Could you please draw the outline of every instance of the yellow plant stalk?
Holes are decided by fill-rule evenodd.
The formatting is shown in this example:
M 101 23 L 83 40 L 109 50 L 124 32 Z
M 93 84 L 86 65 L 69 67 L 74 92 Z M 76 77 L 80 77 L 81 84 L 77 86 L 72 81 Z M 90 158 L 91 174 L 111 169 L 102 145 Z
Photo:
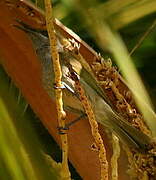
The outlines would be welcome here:
M 76 74 L 73 70 L 74 69 L 70 68 L 71 76 L 71 77 L 75 82 L 75 88 L 76 90 L 79 94 L 81 102 L 84 108 L 86 113 L 89 120 L 89 122 L 91 126 L 91 131 L 95 141 L 97 149 L 99 153 L 99 158 L 101 170 L 101 180 L 108 180 L 108 163 L 106 157 L 106 151 L 104 146 L 103 141 L 100 134 L 98 130 L 98 124 L 96 120 L 95 121 L 95 116 L 93 111 L 92 108 L 91 104 L 87 98 L 83 89 L 81 86 L 80 82 L 77 75 Z
M 111 162 L 112 176 L 112 180 L 118 180 L 118 162 L 117 162 L 120 156 L 120 149 L 119 140 L 117 136 L 112 133 L 112 142 L 113 150 L 113 154 L 111 158 Z
M 61 84 L 62 75 L 61 68 L 59 60 L 59 55 L 57 49 L 57 41 L 54 28 L 53 22 L 52 9 L 51 0 L 45 0 L 46 17 L 46 21 L 47 29 L 50 41 L 51 51 L 52 59 L 54 68 L 55 78 L 55 84 L 57 88 L 55 89 L 56 99 L 56 104 L 58 116 L 58 119 L 59 127 L 64 127 L 65 125 L 65 118 L 66 114 L 64 110 L 63 109 L 62 90 L 61 91 L 62 83 Z M 62 172 L 61 170 L 62 179 L 71 179 L 70 177 L 70 173 L 68 165 L 68 143 L 67 134 L 65 133 L 63 134 L 61 134 L 62 150 Z

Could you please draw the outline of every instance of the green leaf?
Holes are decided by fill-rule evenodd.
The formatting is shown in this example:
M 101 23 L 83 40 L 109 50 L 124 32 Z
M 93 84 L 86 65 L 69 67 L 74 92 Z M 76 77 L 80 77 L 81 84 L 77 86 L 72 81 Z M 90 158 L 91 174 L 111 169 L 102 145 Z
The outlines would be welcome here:
M 15 88 L 9 88 L 9 80 L 0 65 L 0 144 L 1 142 L 0 149 L 0 166 L 4 165 L 4 171 L 0 171 L 0 177 L 10 177 L 17 180 L 24 180 L 29 179 L 27 180 L 50 179 L 57 179 L 57 174 L 46 162 L 41 152 L 43 149 L 38 140 L 33 128 L 30 124 L 30 118 L 28 114 L 23 114 L 23 110 L 24 104 L 23 102 L 17 103 L 17 99 L 16 95 Z

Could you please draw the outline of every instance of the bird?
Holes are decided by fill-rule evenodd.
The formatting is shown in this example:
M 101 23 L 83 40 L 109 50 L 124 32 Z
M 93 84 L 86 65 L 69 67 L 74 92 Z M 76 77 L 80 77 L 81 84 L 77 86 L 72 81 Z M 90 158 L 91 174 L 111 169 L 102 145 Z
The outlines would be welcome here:
M 148 136 L 134 127 L 129 123 L 124 120 L 118 113 L 114 111 L 112 106 L 104 92 L 90 73 L 83 66 L 80 62 L 71 55 L 65 54 L 64 49 L 58 37 L 57 39 L 57 49 L 59 53 L 61 66 L 63 75 L 62 77 L 63 93 L 63 98 L 64 106 L 65 110 L 77 114 L 81 117 L 86 115 L 78 94 L 75 89 L 74 82 L 69 76 L 69 68 L 66 62 L 65 56 L 68 60 L 68 62 L 74 69 L 78 68 L 79 74 L 79 79 L 89 100 L 90 100 L 97 122 L 101 124 L 105 127 L 111 132 L 112 132 L 125 144 L 130 148 L 138 149 L 141 152 L 146 152 L 148 146 L 152 143 L 152 138 Z M 51 99 L 55 100 L 55 95 L 54 88 L 58 88 L 54 84 L 54 73 L 51 54 L 50 49 L 50 44 L 47 32 L 42 30 L 33 28 L 21 21 L 16 21 L 19 23 L 14 25 L 16 27 L 21 30 L 25 32 L 31 40 L 41 65 L 42 73 L 42 81 L 43 87 L 49 95 Z

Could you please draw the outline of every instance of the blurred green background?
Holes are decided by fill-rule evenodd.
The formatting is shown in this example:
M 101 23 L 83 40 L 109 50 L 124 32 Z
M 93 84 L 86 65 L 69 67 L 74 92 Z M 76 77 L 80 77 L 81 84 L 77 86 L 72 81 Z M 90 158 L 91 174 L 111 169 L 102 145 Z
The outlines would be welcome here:
M 42 152 L 52 155 L 53 159 L 59 162 L 61 159 L 61 153 L 60 149 L 28 105 L 25 111 L 26 103 L 23 97 L 20 97 L 20 92 L 12 83 L 10 79 L 4 71 L 1 65 L 0 68 L 0 122 L 1 126 L 0 131 L 0 140 L 1 144 L 0 149 L 0 179 L 8 180 L 9 179 L 57 179 L 57 172 L 46 163 L 42 155 Z M 147 15 L 133 21 L 118 29 L 120 26 L 120 22 L 118 18 L 115 18 L 121 13 L 125 11 L 129 13 L 129 6 L 134 10 L 134 14 L 140 13 L 138 8 L 136 8 L 135 3 L 137 4 L 135 0 L 129 0 L 117 1 L 121 3 L 116 5 L 116 1 L 106 1 L 101 0 L 97 1 L 86 1 L 87 8 L 94 9 L 101 7 L 105 7 L 105 11 L 100 12 L 103 17 L 113 30 L 117 29 L 130 53 L 131 51 L 156 18 L 156 14 L 153 10 Z M 156 108 L 156 29 L 155 27 L 145 39 L 139 48 L 133 53 L 132 58 L 134 64 L 141 76 L 154 105 Z M 100 52 L 103 57 L 110 57 L 115 62 L 111 53 L 109 53 L 107 48 L 105 49 L 101 48 L 96 41 L 85 22 L 82 15 L 72 1 L 62 0 L 53 0 L 54 16 L 60 20 L 65 25 L 71 29 L 85 41 L 95 50 L 99 53 Z M 74 168 L 70 165 L 71 172 L 74 179 L 81 180 L 80 176 L 76 173 Z M 43 0 L 34 1 L 37 6 L 44 9 L 44 5 Z M 146 3 L 143 8 L 148 8 Z M 124 5 L 128 2 L 128 6 Z M 119 9 L 123 4 L 123 8 Z M 85 6 L 84 1 L 82 4 Z M 113 19 L 115 19 L 113 23 Z

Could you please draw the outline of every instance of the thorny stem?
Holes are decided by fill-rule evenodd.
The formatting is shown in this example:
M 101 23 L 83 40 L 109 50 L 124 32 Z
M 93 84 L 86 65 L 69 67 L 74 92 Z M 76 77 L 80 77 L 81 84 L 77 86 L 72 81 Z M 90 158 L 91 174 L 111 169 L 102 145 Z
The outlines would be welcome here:
M 57 39 L 55 33 L 53 22 L 52 9 L 51 0 L 45 0 L 46 17 L 46 21 L 47 29 L 50 41 L 51 51 L 52 59 L 54 68 L 55 78 L 55 83 L 57 88 L 55 89 L 56 99 L 56 104 L 58 116 L 58 122 L 60 127 L 64 127 L 65 125 L 65 117 L 66 115 L 64 110 L 63 109 L 62 90 L 61 91 L 62 82 L 61 84 L 62 73 L 60 64 L 59 59 L 59 55 L 57 49 Z M 61 134 L 62 150 L 62 169 L 61 176 L 62 174 L 62 179 L 71 179 L 70 176 L 70 172 L 68 166 L 68 143 L 67 134 Z
M 98 130 L 98 124 L 95 118 L 94 111 L 93 113 L 92 107 L 88 99 L 87 98 L 83 89 L 81 86 L 80 82 L 77 75 L 76 74 L 73 70 L 72 67 L 70 67 L 71 77 L 75 82 L 75 88 L 76 90 L 79 94 L 81 102 L 84 108 L 90 123 L 91 127 L 92 134 L 94 138 L 96 145 L 98 149 L 99 154 L 99 158 L 101 170 L 101 180 L 108 180 L 108 163 L 106 157 L 106 151 L 104 146 L 103 141 L 100 134 Z

